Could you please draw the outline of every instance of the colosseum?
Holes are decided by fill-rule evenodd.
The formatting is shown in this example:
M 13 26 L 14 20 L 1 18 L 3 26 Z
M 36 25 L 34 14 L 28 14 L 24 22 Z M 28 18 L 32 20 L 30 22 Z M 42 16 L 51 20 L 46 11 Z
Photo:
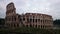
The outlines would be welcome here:
M 44 14 L 38 13 L 31 13 L 21 14 L 23 15 L 16 14 L 16 9 L 13 2 L 12 2 L 8 4 L 6 8 L 6 13 L 5 22 L 5 26 L 11 28 L 24 27 L 32 27 L 37 28 L 50 29 L 53 27 L 53 20 L 52 16 Z

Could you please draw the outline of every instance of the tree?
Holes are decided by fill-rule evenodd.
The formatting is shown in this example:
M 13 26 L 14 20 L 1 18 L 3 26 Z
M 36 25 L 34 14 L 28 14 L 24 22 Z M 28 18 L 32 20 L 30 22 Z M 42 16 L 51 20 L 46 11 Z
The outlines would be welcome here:
M 57 20 L 54 20 L 53 24 L 56 25 L 60 25 L 60 19 L 55 19 Z
M 4 26 L 5 22 L 5 19 L 1 18 L 0 19 L 0 28 Z

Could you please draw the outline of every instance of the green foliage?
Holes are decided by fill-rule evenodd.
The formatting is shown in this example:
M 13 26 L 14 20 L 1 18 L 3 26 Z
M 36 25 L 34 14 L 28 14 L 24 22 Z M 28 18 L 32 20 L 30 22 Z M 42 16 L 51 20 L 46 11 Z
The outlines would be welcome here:
M 60 25 L 60 19 L 57 19 L 53 21 L 53 24 L 56 25 Z
M 0 33 L 17 33 L 15 34 L 19 33 L 30 34 L 60 34 L 60 30 L 54 29 L 56 30 L 50 29 L 42 29 L 38 28 L 26 27 L 20 27 L 22 28 L 10 29 L 0 29 Z
M 4 25 L 5 23 L 5 19 L 1 18 L 0 19 L 0 25 Z

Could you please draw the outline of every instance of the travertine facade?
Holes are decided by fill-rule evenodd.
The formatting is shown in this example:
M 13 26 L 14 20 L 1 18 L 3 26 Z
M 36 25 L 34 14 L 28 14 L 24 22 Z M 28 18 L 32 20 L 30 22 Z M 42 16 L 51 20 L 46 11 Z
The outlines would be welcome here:
M 11 3 L 7 5 L 6 10 L 6 16 L 5 21 L 6 19 L 5 24 L 7 27 L 18 27 L 19 26 L 18 23 L 19 25 L 18 15 L 16 13 L 16 9 L 13 3 Z
M 47 29 L 51 29 L 53 26 L 53 21 L 52 16 L 44 14 L 34 13 L 27 13 L 22 15 L 16 14 L 16 10 L 15 12 L 16 9 L 14 5 L 14 3 L 11 3 L 7 5 L 6 10 L 6 18 L 5 25 L 9 27 L 23 27 L 21 26 L 29 27 L 40 28 Z
M 53 24 L 53 21 L 52 16 L 44 14 L 32 13 L 27 13 L 25 14 L 20 16 L 20 23 L 23 23 L 24 25 L 24 26 L 37 28 L 42 28 L 47 29 L 48 28 L 52 28 Z

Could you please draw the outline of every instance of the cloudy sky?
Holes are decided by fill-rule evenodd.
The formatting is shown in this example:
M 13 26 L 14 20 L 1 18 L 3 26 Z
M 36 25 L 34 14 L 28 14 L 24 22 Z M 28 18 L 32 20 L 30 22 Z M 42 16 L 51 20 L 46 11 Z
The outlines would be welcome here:
M 0 18 L 4 18 L 5 16 L 6 9 L 6 5 L 10 3 L 11 2 L 13 2 L 15 5 L 16 9 L 16 13 L 20 14 L 25 13 L 40 13 L 45 14 L 52 15 L 53 19 L 60 19 L 60 0 L 0 0 Z

